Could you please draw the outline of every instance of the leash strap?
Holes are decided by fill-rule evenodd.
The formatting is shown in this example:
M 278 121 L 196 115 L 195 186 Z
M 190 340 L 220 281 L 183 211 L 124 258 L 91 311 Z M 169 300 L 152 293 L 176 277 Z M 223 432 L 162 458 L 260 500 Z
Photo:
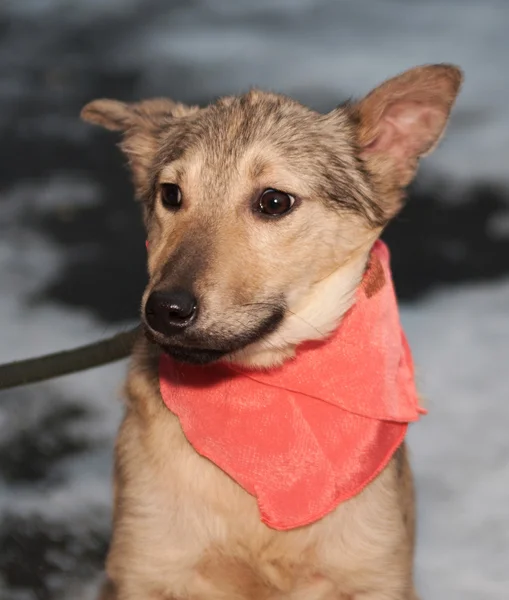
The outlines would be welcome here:
M 109 338 L 70 350 L 63 351 L 39 357 L 7 363 L 0 366 L 0 390 L 26 385 L 97 367 L 123 359 L 131 353 L 134 342 L 141 328 L 137 327 L 126 332 L 115 335 Z

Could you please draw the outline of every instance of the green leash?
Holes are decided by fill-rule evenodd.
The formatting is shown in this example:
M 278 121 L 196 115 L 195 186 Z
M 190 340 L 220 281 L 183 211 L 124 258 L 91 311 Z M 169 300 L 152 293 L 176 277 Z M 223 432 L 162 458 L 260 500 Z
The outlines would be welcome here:
M 76 348 L 71 350 L 63 351 L 39 357 L 7 363 L 0 366 L 0 390 L 26 385 L 97 367 L 123 359 L 131 353 L 134 342 L 141 328 L 137 327 L 127 332 L 121 333 L 106 339 Z

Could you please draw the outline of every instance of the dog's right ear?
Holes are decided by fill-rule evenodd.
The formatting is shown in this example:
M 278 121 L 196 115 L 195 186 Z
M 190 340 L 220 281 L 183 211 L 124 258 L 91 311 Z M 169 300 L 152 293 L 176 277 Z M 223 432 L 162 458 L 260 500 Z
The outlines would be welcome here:
M 81 118 L 86 121 L 103 127 L 110 130 L 125 131 L 132 127 L 136 120 L 137 116 L 132 106 L 126 103 L 110 99 L 97 99 L 84 106 L 81 112 Z
M 87 104 L 81 111 L 81 118 L 88 122 L 98 125 L 110 130 L 123 132 L 123 140 L 119 146 L 127 156 L 132 170 L 137 195 L 142 196 L 148 182 L 148 171 L 157 152 L 162 136 L 174 119 L 189 115 L 198 111 L 199 107 L 186 105 L 164 98 L 157 98 L 134 103 L 127 103 L 110 99 L 97 99 Z

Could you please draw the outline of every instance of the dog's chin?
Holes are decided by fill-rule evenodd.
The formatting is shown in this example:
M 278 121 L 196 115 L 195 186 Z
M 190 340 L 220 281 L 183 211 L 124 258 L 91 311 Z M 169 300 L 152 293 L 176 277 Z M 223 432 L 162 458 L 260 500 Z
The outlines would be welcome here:
M 254 329 L 239 333 L 234 337 L 227 339 L 220 335 L 198 339 L 194 335 L 192 340 L 186 340 L 184 336 L 177 340 L 165 338 L 159 334 L 152 331 L 149 327 L 145 325 L 145 334 L 148 339 L 159 346 L 167 355 L 180 362 L 202 365 L 216 362 L 228 355 L 239 351 L 263 338 L 276 330 L 284 318 L 285 310 L 283 308 L 274 312 L 265 319 Z

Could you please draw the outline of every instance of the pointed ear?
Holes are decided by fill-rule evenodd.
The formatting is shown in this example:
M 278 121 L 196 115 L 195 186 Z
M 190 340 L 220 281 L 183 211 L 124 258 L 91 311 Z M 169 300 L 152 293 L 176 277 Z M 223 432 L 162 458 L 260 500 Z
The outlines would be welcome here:
M 148 172 L 156 154 L 163 135 L 172 121 L 176 118 L 186 116 L 198 111 L 198 107 L 181 104 L 165 98 L 155 98 L 136 103 L 126 103 L 110 99 L 100 99 L 90 102 L 82 109 L 81 114 L 82 119 L 110 130 L 123 132 L 123 140 L 119 146 L 129 159 L 137 195 L 142 197 L 148 181 Z
M 370 171 L 383 178 L 389 177 L 394 185 L 403 188 L 409 184 L 415 174 L 419 158 L 429 153 L 434 149 L 443 133 L 462 81 L 462 74 L 459 68 L 451 65 L 441 64 L 422 66 L 409 70 L 377 87 L 363 99 L 351 107 L 358 128 L 357 139 L 361 157 L 366 163 Z

